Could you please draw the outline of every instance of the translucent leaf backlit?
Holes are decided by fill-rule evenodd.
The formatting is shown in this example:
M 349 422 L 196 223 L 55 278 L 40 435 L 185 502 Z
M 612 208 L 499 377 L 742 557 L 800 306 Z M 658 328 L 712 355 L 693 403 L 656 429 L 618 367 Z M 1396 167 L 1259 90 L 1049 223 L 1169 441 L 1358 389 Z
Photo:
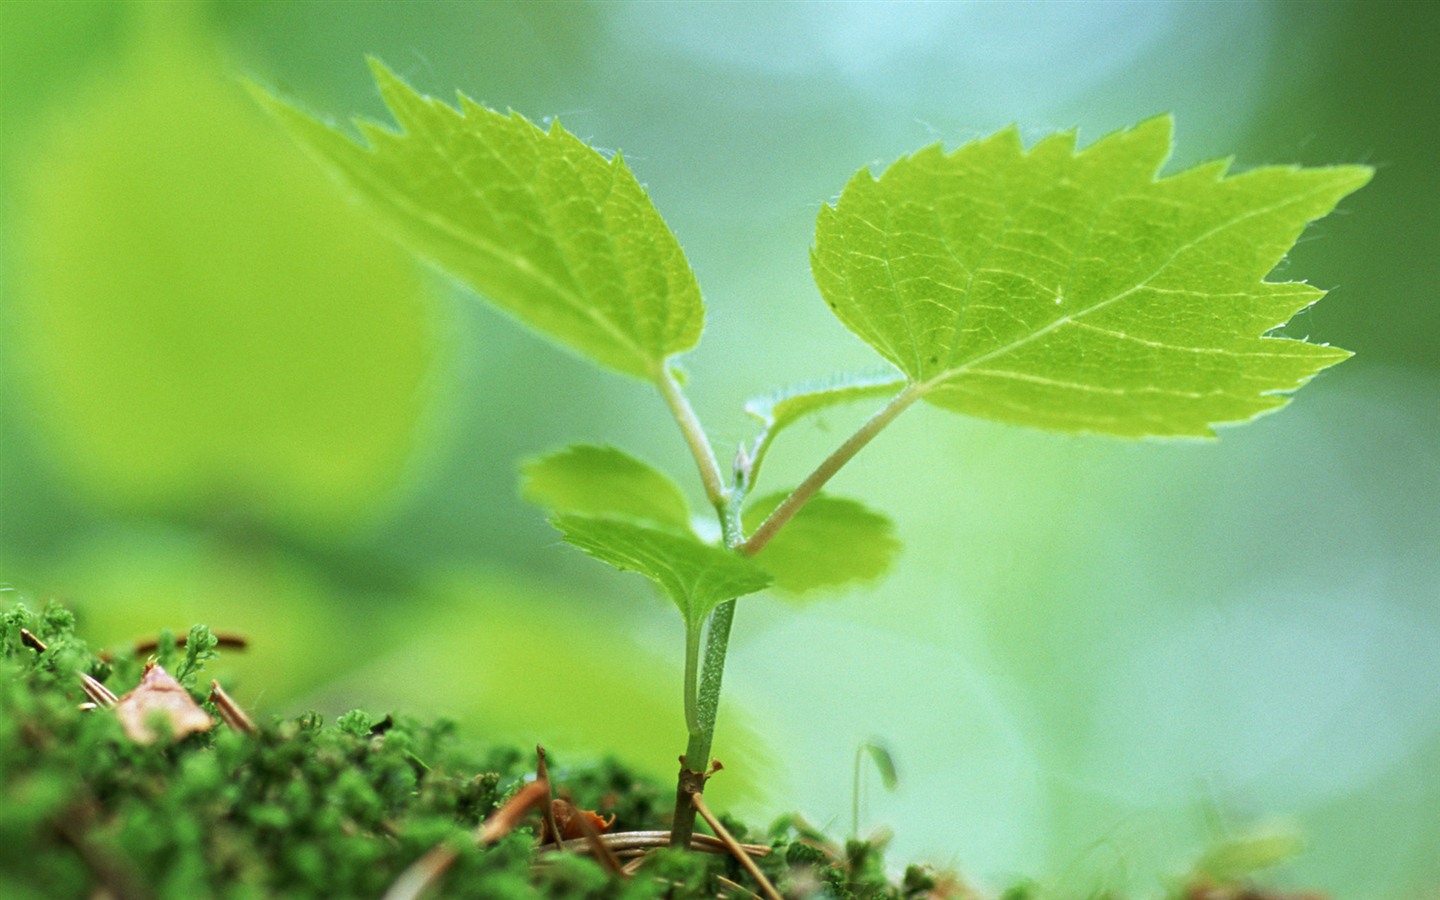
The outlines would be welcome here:
M 544 131 L 518 114 L 502 115 L 461 96 L 459 109 L 417 93 L 383 65 L 372 62 L 375 80 L 401 131 L 396 132 L 363 120 L 358 124 L 368 146 L 357 144 L 339 131 L 257 89 L 257 96 L 300 142 L 388 221 L 402 240 L 541 333 L 603 365 L 640 378 L 654 378 L 665 358 L 694 347 L 703 325 L 703 307 L 696 279 L 677 241 L 621 157 L 606 158 L 555 123 Z
M 1076 151 L 1073 133 L 1051 135 L 1026 151 L 1013 127 L 945 154 L 937 145 L 898 161 L 877 178 L 862 170 L 820 215 L 811 265 L 824 298 L 845 324 L 926 390 L 925 400 L 958 412 L 1047 428 L 1129 435 L 1209 435 L 1213 424 L 1246 420 L 1280 405 L 1316 372 L 1349 356 L 1348 351 L 1269 334 L 1324 294 L 1304 283 L 1264 281 L 1310 222 L 1325 215 L 1372 176 L 1368 167 L 1266 167 L 1227 177 L 1228 162 L 1208 163 L 1165 178 L 1156 177 L 1171 152 L 1172 121 L 1160 116 Z

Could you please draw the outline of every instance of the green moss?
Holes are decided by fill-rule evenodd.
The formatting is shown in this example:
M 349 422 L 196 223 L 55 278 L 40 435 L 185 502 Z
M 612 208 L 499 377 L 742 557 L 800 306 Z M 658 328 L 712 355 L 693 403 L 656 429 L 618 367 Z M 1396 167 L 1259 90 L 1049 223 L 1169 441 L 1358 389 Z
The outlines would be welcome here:
M 533 755 L 508 746 L 471 756 L 459 751 L 453 724 L 351 711 L 330 724 L 314 713 L 267 723 L 254 736 L 217 727 L 172 743 L 138 745 L 125 736 L 115 715 L 87 709 L 78 673 L 85 672 L 121 696 L 138 683 L 145 661 L 130 654 L 96 655 L 76 636 L 74 617 L 62 607 L 50 605 L 37 612 L 18 605 L 0 615 L 0 808 L 0 896 L 81 897 L 101 886 L 120 896 L 259 898 L 379 897 L 408 865 L 443 841 L 459 854 L 442 885 L 445 897 L 511 898 L 562 896 L 588 898 L 715 897 L 721 876 L 750 884 L 736 860 L 724 855 L 654 852 L 634 879 L 615 879 L 585 855 L 547 854 L 538 866 L 534 835 L 538 816 L 490 848 L 477 848 L 471 834 L 534 770 Z M 612 762 L 569 767 L 550 759 L 556 789 L 580 806 L 615 815 L 614 831 L 665 830 L 669 793 Z M 782 820 L 761 841 L 777 848 L 762 864 L 777 884 L 822 886 L 835 897 L 905 896 L 886 882 L 877 860 L 862 867 L 838 863 Z M 202 702 L 203 665 L 218 654 L 215 637 L 199 625 L 181 640 L 161 634 L 152 655 Z M 754 830 L 726 820 L 741 837 Z
M 534 774 L 534 752 L 503 745 L 481 752 L 461 752 L 453 723 L 353 711 L 328 724 L 316 713 L 264 723 L 253 736 L 221 726 L 174 741 L 140 746 L 125 735 L 117 717 L 103 710 L 83 710 L 82 671 L 122 695 L 139 682 L 145 661 L 132 654 L 94 655 L 76 635 L 74 616 L 53 603 L 36 612 L 19 605 L 0 613 L 0 894 L 9 898 L 87 897 L 103 890 L 120 898 L 320 898 L 381 896 L 410 864 L 443 842 L 458 854 L 433 897 L 495 899 L 565 897 L 622 900 L 713 898 L 722 893 L 721 877 L 748 887 L 754 883 L 731 855 L 654 850 L 633 878 L 614 878 L 586 855 L 535 852 L 537 814 L 488 849 L 474 844 L 474 829 Z M 760 830 L 723 816 L 736 839 L 772 848 L 757 864 L 785 896 L 863 900 L 974 897 L 955 876 L 911 865 L 896 883 L 887 874 L 883 841 L 834 842 L 793 815 Z M 578 806 L 615 816 L 612 832 L 666 830 L 674 790 L 638 778 L 614 761 L 568 766 L 551 757 L 548 766 L 557 791 Z M 181 640 L 162 634 L 152 655 L 202 701 L 203 666 L 218 653 L 214 635 L 199 625 Z M 1273 841 L 1226 844 L 1173 893 L 1188 897 L 1186 884 L 1242 883 L 1253 857 L 1267 865 L 1278 854 Z M 1003 894 L 1004 900 L 1072 897 L 1027 881 Z

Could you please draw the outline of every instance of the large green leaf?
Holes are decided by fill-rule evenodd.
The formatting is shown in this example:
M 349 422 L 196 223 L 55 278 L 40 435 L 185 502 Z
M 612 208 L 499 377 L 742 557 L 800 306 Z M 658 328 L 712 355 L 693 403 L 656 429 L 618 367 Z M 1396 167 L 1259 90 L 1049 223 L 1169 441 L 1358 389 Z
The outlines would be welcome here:
M 1267 335 L 1324 294 L 1304 283 L 1264 281 L 1306 227 L 1371 178 L 1369 167 L 1266 167 L 1227 177 L 1227 161 L 1205 164 L 1162 179 L 1156 176 L 1171 152 L 1172 120 L 1162 116 L 1102 139 L 1077 154 L 1072 133 L 1052 135 L 1026 152 L 1014 127 L 945 153 L 936 145 L 897 162 L 876 179 L 863 169 L 819 216 L 812 266 L 823 297 L 844 323 L 924 389 L 925 400 L 955 411 L 1039 427 L 1129 435 L 1209 435 L 1211 424 L 1245 420 L 1287 402 L 1281 395 L 1350 354 L 1342 349 Z
M 889 569 L 900 549 L 890 519 L 855 500 L 819 494 L 808 501 L 754 559 L 774 578 L 776 588 L 797 594 L 841 587 L 847 584 L 875 580 Z M 747 532 L 753 532 L 786 496 L 788 492 L 780 492 L 756 500 L 744 511 L 743 520 Z
M 640 460 L 613 447 L 589 445 L 573 445 L 527 462 L 522 465 L 522 493 L 527 500 L 554 513 L 613 517 L 643 521 L 682 531 L 689 530 L 690 513 L 681 489 L 666 475 Z
M 458 109 L 417 93 L 379 62 L 371 61 L 378 88 L 403 132 L 397 133 L 369 122 L 357 122 L 369 146 L 360 146 L 336 130 L 257 89 L 256 94 L 297 139 L 393 225 L 401 239 L 546 336 L 618 371 L 646 379 L 657 377 L 665 358 L 694 347 L 703 326 L 703 307 L 696 279 L 677 241 L 619 154 L 609 160 L 554 123 L 546 132 L 517 114 L 501 115 L 460 95 Z
M 594 557 L 623 570 L 643 574 L 658 584 L 680 609 L 689 630 L 696 629 L 713 608 L 721 602 L 764 589 L 773 580 L 756 562 L 731 551 L 701 542 L 698 538 L 623 520 L 575 515 L 556 517 L 554 524 L 568 542 Z

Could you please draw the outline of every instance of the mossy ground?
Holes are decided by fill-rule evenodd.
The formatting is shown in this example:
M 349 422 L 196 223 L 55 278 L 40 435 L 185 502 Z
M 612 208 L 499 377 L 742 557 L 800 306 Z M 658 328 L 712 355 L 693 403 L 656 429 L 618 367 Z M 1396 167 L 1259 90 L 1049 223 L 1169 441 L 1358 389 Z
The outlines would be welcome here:
M 749 896 L 756 884 L 732 855 L 655 851 L 628 877 L 614 876 L 585 854 L 536 851 L 539 816 L 532 812 L 517 828 L 489 846 L 477 846 L 474 830 L 535 774 L 535 753 L 505 746 L 480 754 L 463 752 L 452 724 L 352 712 L 329 724 L 314 714 L 260 724 L 253 735 L 218 724 L 180 739 L 137 744 L 109 710 L 83 708 L 82 672 L 122 695 L 139 682 L 146 659 L 133 652 L 97 656 L 75 633 L 74 616 L 58 605 L 35 611 L 18 605 L 0 613 L 0 898 L 303 898 L 382 897 L 409 865 L 443 843 L 455 849 L 454 863 L 426 896 L 465 898 L 705 898 Z M 955 876 L 912 866 L 889 878 L 881 842 L 832 842 L 791 816 L 761 831 L 724 819 L 736 838 L 770 847 L 757 865 L 786 897 L 882 898 L 975 897 Z M 550 760 L 550 781 L 575 806 L 615 816 L 610 833 L 667 829 L 674 790 L 639 779 L 614 761 L 567 767 Z M 214 636 L 197 626 L 183 643 L 163 634 L 151 655 L 215 715 L 198 684 L 204 663 L 216 654 Z M 1173 896 L 1208 900 L 1277 897 L 1242 886 L 1191 883 Z M 1017 886 L 1003 895 L 1010 900 L 1057 896 L 1033 886 Z
M 453 724 L 350 713 L 329 724 L 314 714 L 262 724 L 253 736 L 221 726 L 174 741 L 139 744 L 126 735 L 116 715 L 87 709 L 78 673 L 86 673 L 121 695 L 139 682 L 145 660 L 129 652 L 109 658 L 93 654 L 74 632 L 74 616 L 53 604 L 38 612 L 19 606 L 0 614 L 0 886 L 5 898 L 86 897 L 100 889 L 115 897 L 236 898 L 381 897 L 409 864 L 447 841 L 459 854 L 433 895 L 462 898 L 578 897 L 582 898 L 715 897 L 726 892 L 722 879 L 748 883 L 736 859 L 722 854 L 654 853 L 632 878 L 615 878 L 585 855 L 534 852 L 539 815 L 493 845 L 481 849 L 473 840 L 474 829 L 535 773 L 535 754 L 506 746 L 478 755 L 461 752 Z M 726 820 L 738 838 L 773 847 L 760 864 L 772 879 L 794 891 L 845 897 L 915 897 L 928 893 L 937 882 L 920 868 L 909 870 L 898 885 L 888 882 L 877 846 L 861 843 L 838 850 L 791 818 L 760 834 Z M 611 761 L 565 768 L 550 760 L 551 781 L 576 806 L 615 816 L 610 832 L 664 829 L 673 795 Z M 202 702 L 207 692 L 196 688 L 204 662 L 216 651 L 208 631 L 197 627 L 181 649 L 172 635 L 162 635 L 153 656 Z

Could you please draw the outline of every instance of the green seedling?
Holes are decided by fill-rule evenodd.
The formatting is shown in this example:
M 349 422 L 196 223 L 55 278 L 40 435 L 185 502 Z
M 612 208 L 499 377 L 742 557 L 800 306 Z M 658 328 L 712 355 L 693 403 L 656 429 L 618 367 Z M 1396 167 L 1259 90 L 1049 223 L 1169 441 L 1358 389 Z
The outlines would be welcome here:
M 873 579 L 888 569 L 898 547 L 888 519 L 858 502 L 820 493 L 833 476 L 900 415 L 916 405 L 1038 428 L 1129 437 L 1210 437 L 1216 424 L 1243 422 L 1277 408 L 1317 372 L 1350 356 L 1345 350 L 1271 334 L 1324 293 L 1306 283 L 1265 281 L 1306 227 L 1371 178 L 1369 167 L 1264 167 L 1233 175 L 1226 160 L 1159 177 L 1172 149 L 1172 119 L 1155 117 L 1078 149 L 1074 132 L 1050 135 L 1027 149 L 1013 126 L 948 152 L 931 145 L 875 174 L 862 168 L 819 215 L 810 264 L 822 298 L 844 324 L 883 358 L 885 374 L 841 377 L 751 403 L 759 427 L 728 468 L 722 466 L 685 392 L 678 358 L 697 345 L 705 318 L 700 289 L 680 245 L 621 156 L 606 157 L 555 124 L 544 131 L 518 114 L 501 115 L 460 95 L 457 107 L 417 93 L 383 65 L 372 61 L 373 77 L 400 130 L 359 120 L 363 144 L 260 90 L 255 94 L 303 146 L 385 221 L 400 240 L 542 335 L 602 367 L 649 384 L 674 416 L 720 527 L 718 543 L 697 535 L 683 494 L 670 477 L 617 448 L 575 445 L 524 465 L 524 496 L 547 510 L 566 541 L 598 559 L 649 578 L 677 605 L 685 624 L 684 711 L 689 736 L 677 787 L 673 841 L 688 846 L 695 813 L 690 797 L 704 788 L 736 598 L 768 589 L 795 594 Z M 869 402 L 876 411 L 796 486 L 756 493 L 767 451 L 790 426 L 824 409 Z
M 863 787 L 862 774 L 865 770 L 864 759 L 868 755 L 880 777 L 882 785 L 886 791 L 893 792 L 898 787 L 899 781 L 898 774 L 892 755 L 886 746 L 876 740 L 867 740 L 857 745 L 853 768 L 852 793 L 851 840 L 860 840 L 860 820 L 861 802 Z

